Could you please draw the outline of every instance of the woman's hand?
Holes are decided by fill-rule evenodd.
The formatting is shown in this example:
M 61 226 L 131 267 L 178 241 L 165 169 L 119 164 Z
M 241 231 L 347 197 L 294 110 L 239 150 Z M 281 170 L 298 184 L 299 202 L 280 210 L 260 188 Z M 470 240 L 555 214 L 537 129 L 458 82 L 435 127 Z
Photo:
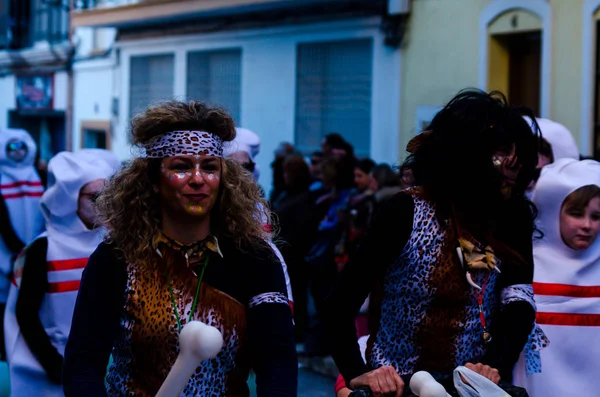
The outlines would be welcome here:
M 386 397 L 388 396 L 401 397 L 404 389 L 404 382 L 393 367 L 389 366 L 384 366 L 364 374 L 351 380 L 349 385 L 351 389 L 354 389 L 365 386 L 369 387 L 373 393 L 374 397 Z
M 336 397 L 348 397 L 350 395 L 351 391 L 351 390 L 347 388 L 342 388 L 344 389 L 341 389 L 337 392 Z
M 497 385 L 501 379 L 498 370 L 487 365 L 479 363 L 478 364 L 466 363 L 465 367 L 485 377 L 490 380 Z

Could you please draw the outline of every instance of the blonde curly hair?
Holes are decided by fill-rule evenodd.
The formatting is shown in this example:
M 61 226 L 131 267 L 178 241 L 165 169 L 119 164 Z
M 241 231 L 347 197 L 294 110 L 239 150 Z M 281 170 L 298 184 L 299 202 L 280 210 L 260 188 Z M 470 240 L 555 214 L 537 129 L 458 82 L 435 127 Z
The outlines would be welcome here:
M 124 167 L 108 181 L 96 203 L 100 216 L 108 231 L 107 240 L 123 253 L 126 261 L 130 263 L 150 263 L 154 254 L 153 240 L 161 231 L 161 206 L 158 194 L 152 189 L 158 182 L 162 159 L 146 158 L 136 158 Z M 261 245 L 269 235 L 263 224 L 263 220 L 270 219 L 270 212 L 258 186 L 251 174 L 234 161 L 222 158 L 222 175 L 219 195 L 215 206 L 211 212 L 211 232 L 219 238 L 223 237 L 234 241 L 238 248 Z M 206 131 L 218 136 L 225 142 L 232 141 L 236 134 L 233 121 L 225 110 L 196 101 L 178 101 L 174 100 L 150 107 L 142 113 L 134 117 L 131 124 L 131 131 L 134 145 L 141 146 L 154 137 L 176 130 L 193 130 Z

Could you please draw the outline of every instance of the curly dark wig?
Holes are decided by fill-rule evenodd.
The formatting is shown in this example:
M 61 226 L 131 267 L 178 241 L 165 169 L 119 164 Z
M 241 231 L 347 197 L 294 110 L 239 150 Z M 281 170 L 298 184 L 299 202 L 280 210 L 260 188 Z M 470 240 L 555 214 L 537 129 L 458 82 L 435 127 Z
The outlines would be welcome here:
M 496 92 L 487 93 L 479 90 L 469 89 L 460 92 L 435 116 L 425 131 L 417 138 L 418 143 L 411 142 L 408 149 L 412 153 L 405 163 L 413 169 L 416 183 L 436 206 L 440 218 L 452 217 L 478 238 L 494 242 L 513 221 L 534 231 L 535 206 L 525 197 L 525 191 L 535 175 L 541 138 L 541 134 L 532 111 L 527 108 L 509 106 L 503 94 Z M 510 153 L 514 147 L 515 157 L 513 167 L 521 168 L 509 198 L 503 194 L 504 176 L 493 164 L 492 156 L 499 152 Z M 515 220 L 512 214 L 524 214 L 523 208 L 527 208 L 529 217 Z M 523 116 L 529 116 L 532 121 L 530 126 Z

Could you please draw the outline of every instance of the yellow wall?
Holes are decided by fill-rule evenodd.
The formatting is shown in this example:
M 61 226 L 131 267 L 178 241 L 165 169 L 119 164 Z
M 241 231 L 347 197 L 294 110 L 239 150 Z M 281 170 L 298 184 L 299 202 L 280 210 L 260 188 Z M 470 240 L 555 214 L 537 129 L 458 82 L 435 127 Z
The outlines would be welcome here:
M 412 2 L 412 10 L 403 48 L 402 61 L 401 135 L 399 153 L 402 160 L 406 155 L 405 148 L 408 141 L 415 133 L 416 112 L 419 106 L 437 106 L 442 105 L 461 89 L 478 86 L 479 50 L 480 41 L 479 32 L 479 20 L 482 12 L 491 0 L 418 0 Z M 552 43 L 551 66 L 550 118 L 564 124 L 573 134 L 576 140 L 579 140 L 581 97 L 582 17 L 584 0 L 548 0 L 552 8 Z
M 578 143 L 580 139 L 581 105 L 582 33 L 583 0 L 550 0 L 553 15 L 552 26 L 552 50 L 550 118 L 566 126 L 572 133 Z
M 457 1 L 437 0 L 418 0 L 412 2 L 412 10 L 402 51 L 401 135 L 399 152 L 401 160 L 406 157 L 405 146 L 415 133 L 416 114 L 418 106 L 439 106 L 451 99 L 461 88 L 476 87 L 478 83 L 478 57 L 479 53 L 478 26 L 479 15 L 485 6 L 487 0 L 461 0 Z

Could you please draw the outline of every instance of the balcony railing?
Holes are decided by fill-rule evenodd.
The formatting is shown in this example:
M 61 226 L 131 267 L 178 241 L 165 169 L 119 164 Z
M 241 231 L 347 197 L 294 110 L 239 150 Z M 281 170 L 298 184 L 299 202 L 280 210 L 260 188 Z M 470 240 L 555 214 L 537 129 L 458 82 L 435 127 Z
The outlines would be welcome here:
M 64 7 L 42 0 L 23 0 L 13 2 L 9 8 L 4 8 L 0 14 L 0 49 L 7 49 L 18 50 L 28 48 L 39 42 L 47 42 L 51 44 L 57 44 L 68 40 L 69 18 L 69 13 Z

